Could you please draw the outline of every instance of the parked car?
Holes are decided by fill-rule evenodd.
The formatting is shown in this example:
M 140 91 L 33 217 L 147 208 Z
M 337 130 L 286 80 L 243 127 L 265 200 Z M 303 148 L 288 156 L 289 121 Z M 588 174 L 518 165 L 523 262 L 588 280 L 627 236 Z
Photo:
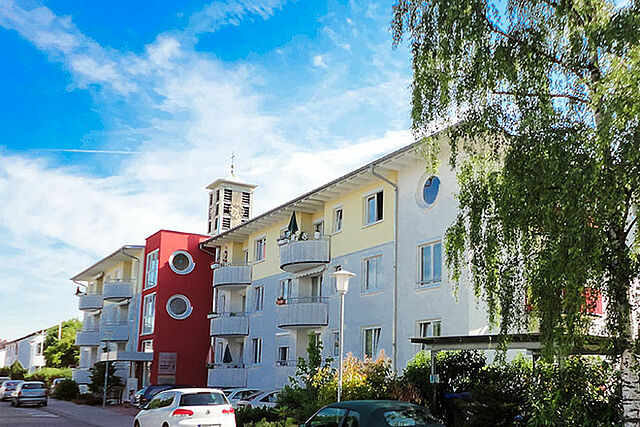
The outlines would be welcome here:
M 444 425 L 433 416 L 429 412 L 425 407 L 404 402 L 392 401 L 382 401 L 367 400 L 363 401 L 350 401 L 334 403 L 324 407 L 314 414 L 303 426 L 310 427 L 365 427 L 413 426 L 430 427 L 444 427 Z
M 141 408 L 147 404 L 155 395 L 162 391 L 175 388 L 187 388 L 190 386 L 182 385 L 171 385 L 164 384 L 160 385 L 152 385 L 146 386 L 136 392 L 134 395 L 132 404 L 137 407 Z
M 253 395 L 255 395 L 261 392 L 259 389 L 243 388 L 233 388 L 231 389 L 227 389 L 223 390 L 227 398 L 233 407 L 236 408 L 239 401 L 247 398 Z
M 180 388 L 166 390 L 159 393 L 135 416 L 134 427 L 182 426 L 186 425 L 199 426 L 236 427 L 234 410 L 222 390 L 206 388 Z
M 4 383 L 0 387 L 0 400 L 4 401 L 10 399 L 13 392 L 19 384 L 23 382 L 22 380 L 10 380 L 2 382 Z
M 280 390 L 271 390 L 269 391 L 259 392 L 237 402 L 236 407 L 254 407 L 252 408 L 261 407 L 275 407 Z
M 14 406 L 19 406 L 23 404 L 33 404 L 41 406 L 47 406 L 47 388 L 43 382 L 35 381 L 27 381 L 19 384 L 12 394 L 11 405 Z
M 53 394 L 57 385 L 61 382 L 67 378 L 57 378 L 53 380 L 50 387 L 50 394 Z

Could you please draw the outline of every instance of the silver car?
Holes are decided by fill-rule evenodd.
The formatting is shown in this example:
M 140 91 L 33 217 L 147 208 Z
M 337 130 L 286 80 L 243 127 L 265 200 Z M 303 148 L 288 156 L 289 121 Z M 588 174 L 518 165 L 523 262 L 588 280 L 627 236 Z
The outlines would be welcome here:
M 32 404 L 42 406 L 47 406 L 47 389 L 44 383 L 36 381 L 29 381 L 27 382 L 23 382 L 17 386 L 11 397 L 11 406 L 19 406 L 23 404 Z
M 5 400 L 11 399 L 12 394 L 20 383 L 24 382 L 21 380 L 7 380 L 9 381 L 4 381 L 0 387 L 0 400 L 4 401 Z

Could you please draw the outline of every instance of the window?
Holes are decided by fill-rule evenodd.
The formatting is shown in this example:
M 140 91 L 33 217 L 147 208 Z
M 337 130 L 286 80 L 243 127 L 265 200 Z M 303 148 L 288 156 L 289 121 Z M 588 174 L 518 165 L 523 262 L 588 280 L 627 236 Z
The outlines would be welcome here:
M 381 330 L 380 326 L 373 328 L 368 328 L 364 329 L 364 356 L 371 358 L 377 356 L 378 352 L 378 347 Z
M 317 302 L 321 301 L 322 294 L 322 290 L 323 276 L 314 276 L 312 277 L 311 278 L 311 301 L 313 302 Z
M 441 282 L 442 277 L 442 245 L 440 241 L 419 247 L 419 286 L 428 286 Z
M 224 189 L 224 201 L 229 202 L 233 201 L 232 200 L 232 190 L 228 189 Z
M 170 297 L 166 305 L 166 309 L 169 315 L 174 319 L 179 320 L 186 319 L 191 313 L 193 308 L 189 300 L 185 295 L 177 294 Z
M 312 343 L 316 346 L 320 346 L 322 342 L 321 339 L 321 332 L 316 331 L 312 333 L 310 337 Z
M 156 409 L 170 406 L 172 403 L 175 396 L 175 392 L 162 392 L 151 400 L 148 405 L 149 409 Z
M 146 341 L 142 341 L 141 346 L 142 352 L 149 353 L 153 353 L 153 340 L 144 340 Z
M 264 288 L 263 286 L 259 286 L 254 289 L 253 298 L 254 296 L 254 301 L 253 308 L 254 306 L 254 311 L 260 311 L 263 309 L 264 301 Z
M 334 277 L 332 277 L 332 285 L 334 293 L 337 293 L 337 279 Z M 337 265 L 333 267 L 333 272 L 341 271 L 342 269 L 341 265 Z
M 428 337 L 441 336 L 441 321 L 437 321 L 425 321 L 419 323 L 419 336 L 424 338 Z M 426 350 L 426 344 L 421 344 L 421 350 Z
M 155 250 L 147 254 L 146 263 L 146 272 L 145 289 L 153 287 L 157 285 L 158 264 L 159 250 Z
M 292 283 L 291 279 L 285 279 L 287 280 L 280 281 L 280 288 L 279 297 L 281 298 L 288 299 L 291 295 Z
M 360 423 L 360 419 L 358 411 L 350 410 L 347 415 L 342 425 L 344 427 L 359 427 Z
M 191 255 L 186 251 L 178 250 L 171 255 L 169 259 L 169 265 L 172 270 L 176 273 L 181 275 L 185 275 L 191 272 L 195 268 L 195 264 Z
M 313 224 L 314 230 L 314 239 L 316 236 L 322 236 L 324 233 L 324 221 L 320 221 Z
M 289 351 L 289 347 L 287 346 L 279 346 L 277 352 L 277 364 L 280 365 L 285 365 L 288 363 Z
M 383 192 L 381 191 L 374 194 L 365 197 L 365 225 L 373 224 L 383 219 Z
M 327 407 L 327 408 L 322 409 L 310 419 L 308 425 L 315 427 L 337 427 L 347 411 L 346 409 L 338 408 Z
M 252 340 L 252 363 L 257 364 L 262 363 L 262 339 L 260 338 L 255 338 L 253 339 Z
M 333 331 L 332 334 L 332 343 L 333 351 L 332 349 L 333 356 L 339 357 L 340 343 L 340 336 L 339 331 Z
M 255 242 L 255 261 L 257 262 L 265 259 L 266 257 L 266 239 L 264 236 L 263 238 L 257 239 Z
M 153 333 L 154 329 L 155 309 L 155 305 L 156 293 L 145 295 L 143 303 L 143 317 L 142 334 L 148 334 Z
M 41 356 L 43 353 L 43 342 L 37 342 L 35 345 L 35 356 Z
M 342 231 L 343 214 L 343 210 L 342 207 L 341 207 L 334 209 L 334 223 L 333 232 L 336 233 Z
M 435 203 L 437 196 L 439 192 L 440 182 L 439 178 L 435 176 L 430 176 L 425 182 L 423 186 L 422 193 L 422 198 L 427 207 L 431 206 Z
M 363 283 L 363 292 L 378 289 L 381 283 L 380 274 L 381 276 L 381 270 L 380 266 L 381 260 L 381 256 L 378 256 L 370 258 L 364 260 Z

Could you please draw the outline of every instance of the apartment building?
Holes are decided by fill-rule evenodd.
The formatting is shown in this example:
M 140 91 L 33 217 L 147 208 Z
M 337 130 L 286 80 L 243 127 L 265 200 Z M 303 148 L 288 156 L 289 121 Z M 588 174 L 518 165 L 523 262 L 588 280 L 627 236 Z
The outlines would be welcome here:
M 138 340 L 139 306 L 141 301 L 144 246 L 134 245 L 125 245 L 71 278 L 77 285 L 78 307 L 83 313 L 83 327 L 76 335 L 76 345 L 80 347 L 80 359 L 79 366 L 73 370 L 73 379 L 81 386 L 81 391 L 85 391 L 90 381 L 90 370 L 97 361 L 115 361 L 116 373 L 126 386 L 122 393 L 125 398 L 134 393 L 142 385 L 142 378 L 137 375 L 138 366 L 152 360 L 152 354 L 138 351 Z
M 45 366 L 46 362 L 44 355 L 44 343 L 46 336 L 46 328 L 32 333 L 12 341 L 4 341 L 0 342 L 0 367 L 8 367 L 17 361 L 30 373 Z
M 442 167 L 437 175 L 429 174 L 415 144 L 411 144 L 265 213 L 216 233 L 202 244 L 203 248 L 218 251 L 218 264 L 214 266 L 213 279 L 214 297 L 210 328 L 211 341 L 215 351 L 215 360 L 208 374 L 208 385 L 221 387 L 244 386 L 267 388 L 283 386 L 294 372 L 296 358 L 305 356 L 309 339 L 322 340 L 325 356 L 337 358 L 339 346 L 339 297 L 330 273 L 342 269 L 355 273 L 345 300 L 344 350 L 361 358 L 377 356 L 383 350 L 401 370 L 421 347 L 408 341 L 415 336 L 486 334 L 488 329 L 485 312 L 468 289 L 461 287 L 456 297 L 443 265 L 443 234 L 457 213 L 455 173 L 446 166 L 446 148 L 441 151 Z M 211 201 L 224 191 L 224 183 L 208 186 Z M 235 188 L 246 193 L 255 187 Z

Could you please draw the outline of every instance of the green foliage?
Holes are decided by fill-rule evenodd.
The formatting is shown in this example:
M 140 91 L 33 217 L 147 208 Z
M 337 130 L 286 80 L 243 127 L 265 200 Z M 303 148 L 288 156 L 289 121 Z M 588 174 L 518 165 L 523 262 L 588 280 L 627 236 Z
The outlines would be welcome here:
M 631 2 L 620 8 L 610 1 L 523 1 L 489 2 L 485 0 L 397 0 L 392 28 L 396 45 L 407 35 L 413 58 L 412 115 L 414 134 L 425 142 L 431 169 L 440 139 L 428 136 L 434 122 L 447 122 L 453 114 L 460 122 L 442 133 L 451 145 L 450 163 L 458 168 L 460 214 L 445 234 L 446 264 L 456 282 L 468 274 L 476 295 L 487 301 L 491 323 L 499 325 L 503 340 L 515 328 L 526 329 L 532 321 L 540 326 L 544 356 L 566 355 L 583 344 L 591 320 L 587 312 L 596 291 L 608 298 L 607 328 L 611 337 L 608 348 L 615 355 L 632 348 L 629 289 L 632 281 L 640 276 L 638 253 L 640 234 L 632 232 L 636 220 L 633 206 L 640 204 L 640 90 L 640 37 L 637 29 L 640 22 L 640 2 Z M 534 312 L 525 311 L 525 295 Z
M 18 380 L 23 380 L 27 372 L 27 370 L 23 367 L 19 361 L 14 361 L 11 366 L 10 364 L 9 371 L 9 375 L 11 379 Z
M 254 423 L 267 422 L 276 422 L 280 420 L 279 413 L 272 408 L 264 407 L 251 408 L 247 407 L 240 407 L 235 411 L 236 419 L 236 423 L 238 427 L 246 426 L 263 425 Z
M 58 338 L 58 325 L 47 330 L 47 335 L 44 342 L 44 354 L 47 366 L 58 368 L 77 366 L 79 359 L 79 348 L 75 344 L 76 332 L 82 328 L 82 323 L 76 319 L 71 319 L 62 323 L 62 332 L 60 341 Z
M 65 379 L 58 384 L 55 388 L 54 393 L 54 398 L 61 400 L 65 400 L 69 401 L 75 399 L 79 393 L 79 389 L 78 385 L 74 380 L 70 379 Z
M 90 370 L 90 383 L 88 387 L 91 392 L 98 394 L 103 393 L 104 388 L 105 370 L 106 362 L 97 362 Z M 107 387 L 107 392 L 108 394 L 115 390 L 121 389 L 123 386 L 122 379 L 115 374 L 116 369 L 114 362 L 108 362 L 109 366 L 108 370 Z
M 10 377 L 10 367 L 6 367 L 0 367 L 0 377 Z
M 44 367 L 30 374 L 25 375 L 25 380 L 32 381 L 42 381 L 48 386 L 46 387 L 50 386 L 52 381 L 57 378 L 65 378 L 70 379 L 72 375 L 71 368 L 56 368 Z

